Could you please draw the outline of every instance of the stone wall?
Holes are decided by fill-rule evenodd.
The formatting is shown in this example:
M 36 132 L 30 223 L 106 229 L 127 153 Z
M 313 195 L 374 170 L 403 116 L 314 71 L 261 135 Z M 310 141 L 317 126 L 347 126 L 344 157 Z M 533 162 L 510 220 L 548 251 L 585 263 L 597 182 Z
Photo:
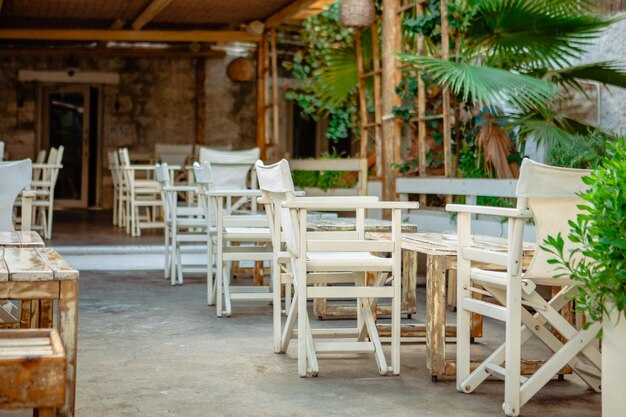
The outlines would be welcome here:
M 117 147 L 125 146 L 138 153 L 152 153 L 155 142 L 172 143 L 194 143 L 196 139 L 196 72 L 194 60 L 179 58 L 138 58 L 76 57 L 70 64 L 79 71 L 119 73 L 120 79 L 119 85 L 103 85 L 102 90 L 103 95 L 102 134 L 102 166 L 107 167 L 106 152 Z M 0 58 L 0 140 L 4 140 L 10 159 L 33 158 L 37 149 L 37 129 L 38 87 L 37 83 L 18 83 L 18 70 L 45 70 L 54 71 L 67 70 L 68 58 L 32 57 Z M 254 146 L 256 131 L 256 105 L 255 82 L 239 83 L 231 82 L 226 76 L 226 66 L 230 59 L 207 59 L 205 88 L 206 98 L 206 135 L 203 141 L 204 145 L 233 149 L 240 149 Z M 108 170 L 103 169 L 102 206 L 110 206 L 110 179 Z
M 603 32 L 601 36 L 596 40 L 593 46 L 587 48 L 587 52 L 583 56 L 580 61 L 573 64 L 583 64 L 595 62 L 610 61 L 620 61 L 622 65 L 626 65 L 626 48 L 624 44 L 626 37 L 626 19 L 622 19 L 617 21 Z M 599 97 L 599 126 L 614 133 L 626 135 L 626 89 L 600 86 Z

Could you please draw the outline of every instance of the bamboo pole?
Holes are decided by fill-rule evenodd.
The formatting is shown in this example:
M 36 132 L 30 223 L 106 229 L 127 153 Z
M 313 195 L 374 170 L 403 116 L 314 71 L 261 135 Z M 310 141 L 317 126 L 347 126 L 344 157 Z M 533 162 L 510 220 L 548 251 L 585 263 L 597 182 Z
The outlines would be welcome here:
M 396 40 L 399 30 L 397 8 L 399 5 L 399 0 L 383 0 L 383 5 L 382 28 L 383 33 L 382 64 L 382 80 L 383 130 L 385 139 L 383 147 L 382 169 L 383 177 L 383 200 L 395 200 L 396 195 L 395 186 L 395 173 L 392 165 L 394 162 L 394 144 L 398 126 L 392 113 L 395 101 L 397 100 L 395 89 L 396 85 L 395 79 L 395 75 L 397 71 L 395 55 L 396 49 Z
M 422 78 L 422 71 L 417 71 L 418 87 L 418 153 L 418 170 L 419 176 L 427 176 L 426 141 L 427 130 L 426 111 L 426 97 L 425 84 Z M 418 55 L 425 55 L 425 44 L 423 35 L 419 35 L 417 41 Z M 421 2 L 416 5 L 416 12 L 417 16 L 422 16 L 424 12 L 424 6 Z M 425 204 L 425 196 L 420 196 L 420 203 Z
M 376 168 L 376 176 L 380 177 L 382 174 L 382 146 L 383 140 L 381 90 L 381 70 L 378 29 L 378 25 L 375 21 L 371 27 L 372 35 L 372 49 L 373 65 L 374 87 L 374 101 L 375 121 L 376 125 L 375 132 Z
M 278 70 L 277 61 L 276 30 L 271 28 L 271 68 L 272 90 L 272 143 L 270 143 L 272 156 L 270 159 L 274 159 L 278 157 L 277 152 L 277 147 L 279 143 L 279 109 Z
M 264 33 L 262 41 L 257 46 L 257 98 L 257 118 L 256 143 L 261 151 L 261 159 L 265 161 L 267 160 L 267 154 L 265 134 L 266 128 L 266 124 L 265 89 L 265 52 L 267 40 L 267 33 Z
M 443 132 L 444 154 L 444 159 L 445 177 L 451 177 L 451 133 L 450 100 L 450 94 L 448 88 L 443 88 Z M 449 59 L 449 29 L 447 15 L 447 5 L 446 0 L 441 0 L 441 25 L 442 47 L 442 59 L 446 60 Z
M 361 125 L 360 152 L 359 151 L 360 158 L 367 158 L 368 121 L 368 116 L 366 100 L 366 95 L 364 77 L 364 69 L 362 45 L 362 34 L 361 30 L 357 30 L 355 34 L 355 45 L 358 76 L 359 100 L 359 104 Z

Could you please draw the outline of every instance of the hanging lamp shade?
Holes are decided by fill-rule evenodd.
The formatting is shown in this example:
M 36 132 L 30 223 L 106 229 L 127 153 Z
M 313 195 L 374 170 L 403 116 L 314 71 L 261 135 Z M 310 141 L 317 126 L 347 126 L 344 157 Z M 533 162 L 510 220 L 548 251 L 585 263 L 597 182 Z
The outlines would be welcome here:
M 243 82 L 250 81 L 254 78 L 255 72 L 255 68 L 253 63 L 247 58 L 240 57 L 234 59 L 228 64 L 227 69 L 227 75 L 231 81 L 236 81 Z
M 375 5 L 373 0 L 343 0 L 340 6 L 339 13 L 339 18 L 341 25 L 345 27 L 364 28 L 369 27 L 374 22 L 376 15 Z

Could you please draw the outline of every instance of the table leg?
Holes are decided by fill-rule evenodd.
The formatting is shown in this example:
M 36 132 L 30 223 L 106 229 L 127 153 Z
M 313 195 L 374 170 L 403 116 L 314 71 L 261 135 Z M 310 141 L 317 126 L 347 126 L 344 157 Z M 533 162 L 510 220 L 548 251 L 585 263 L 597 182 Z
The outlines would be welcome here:
M 58 330 L 62 341 L 66 350 L 67 362 L 67 374 L 66 401 L 62 410 L 59 410 L 59 415 L 63 417 L 73 417 L 75 406 L 76 372 L 77 348 L 78 300 L 78 291 L 79 283 L 77 280 L 60 282 L 60 294 L 58 302 Z
M 435 255 L 427 255 L 426 276 L 426 342 L 427 366 L 434 381 L 439 376 L 445 375 L 446 362 L 445 357 L 446 310 L 446 281 L 445 277 L 446 265 L 446 260 L 445 256 Z
M 405 313 L 410 317 L 411 315 L 416 313 L 416 307 L 417 303 L 416 299 L 417 279 L 418 254 L 416 251 L 406 250 L 402 250 L 402 301 L 406 304 Z

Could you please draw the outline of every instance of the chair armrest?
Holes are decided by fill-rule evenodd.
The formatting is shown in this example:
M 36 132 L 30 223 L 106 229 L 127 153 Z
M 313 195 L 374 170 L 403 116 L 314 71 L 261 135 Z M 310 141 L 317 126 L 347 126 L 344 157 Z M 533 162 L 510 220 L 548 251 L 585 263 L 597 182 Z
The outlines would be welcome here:
M 446 210 L 450 212 L 465 213 L 489 215 L 505 217 L 529 219 L 533 217 L 531 210 L 525 209 L 508 208 L 485 206 L 480 206 L 457 204 L 446 204 Z
M 303 199 L 297 198 L 291 201 L 283 202 L 282 206 L 286 208 L 301 209 L 310 209 L 320 211 L 352 210 L 363 209 L 415 209 L 419 208 L 419 203 L 415 202 L 366 201 L 360 202 L 354 197 L 345 198 L 335 197 L 329 197 L 329 200 L 323 197 L 310 198 Z
M 22 198 L 21 221 L 21 231 L 30 231 L 32 224 L 32 202 L 36 194 L 34 190 L 24 190 L 22 193 Z
M 194 186 L 190 186 L 179 185 L 175 186 L 169 186 L 163 187 L 164 192 L 165 191 L 182 192 L 194 192 L 198 190 L 198 187 Z
M 209 191 L 205 192 L 205 195 L 213 197 L 261 197 L 261 190 L 243 189 L 239 190 L 233 189 L 231 190 L 221 190 Z

